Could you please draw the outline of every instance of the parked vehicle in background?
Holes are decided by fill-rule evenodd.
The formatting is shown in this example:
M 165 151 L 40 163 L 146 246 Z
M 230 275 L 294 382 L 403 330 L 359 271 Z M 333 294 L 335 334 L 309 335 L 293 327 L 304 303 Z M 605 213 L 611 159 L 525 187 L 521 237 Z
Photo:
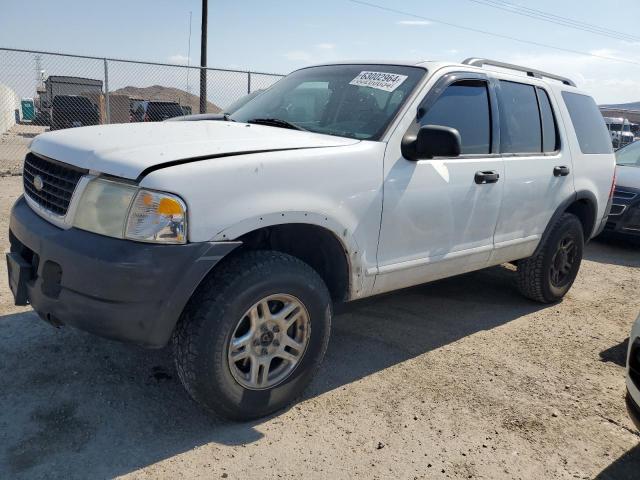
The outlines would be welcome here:
M 10 222 L 11 251 L 7 256 L 10 285 L 17 305 L 30 304 L 43 319 L 56 325 L 70 325 L 107 337 L 157 348 L 172 342 L 178 374 L 190 395 L 208 409 L 236 419 L 259 418 L 284 407 L 301 394 L 319 368 L 328 345 L 333 305 L 509 262 L 517 265 L 517 285 L 523 296 L 541 303 L 559 302 L 572 286 L 580 267 L 584 244 L 604 228 L 612 195 L 615 160 L 606 127 L 594 100 L 564 77 L 484 59 L 469 59 L 462 63 L 420 62 L 329 64 L 297 70 L 231 114 L 210 120 L 96 127 L 43 134 L 35 138 L 25 159 L 24 194 L 13 207 Z
M 640 316 L 638 316 L 632 328 L 629 338 L 626 367 L 626 383 L 627 389 L 626 400 L 627 410 L 630 417 L 638 430 L 640 430 Z
M 142 121 L 143 115 L 138 115 L 137 113 L 141 106 L 145 101 L 144 99 L 130 98 L 130 122 Z
M 50 76 L 44 81 L 45 90 L 40 95 L 40 108 L 50 112 L 53 105 L 53 102 L 56 96 L 64 95 L 65 96 L 80 96 L 88 94 L 93 94 L 98 95 L 102 94 L 103 81 L 99 80 L 79 77 L 63 76 Z
M 604 117 L 611 139 L 613 147 L 617 149 L 634 142 L 634 135 L 631 130 L 631 124 L 627 119 L 610 117 Z
M 138 105 L 135 111 L 132 112 L 131 119 L 132 122 L 160 122 L 170 118 L 182 116 L 183 114 L 183 110 L 179 103 L 175 102 L 157 101 L 141 101 Z
M 640 141 L 636 141 L 616 151 L 616 183 L 611 210 L 603 233 L 608 235 L 640 240 Z
M 228 106 L 225 110 L 225 113 L 214 113 L 192 114 L 171 118 L 166 121 L 193 121 L 216 120 L 223 120 L 244 105 L 264 91 L 265 90 L 257 90 L 242 97 Z
M 44 126 L 50 126 L 51 122 L 51 116 L 50 111 L 38 109 L 36 111 L 36 115 L 32 123 L 33 125 Z
M 98 108 L 87 98 L 82 96 L 64 95 L 58 95 L 54 98 L 51 113 L 51 130 L 55 130 L 69 128 L 96 125 L 100 123 Z

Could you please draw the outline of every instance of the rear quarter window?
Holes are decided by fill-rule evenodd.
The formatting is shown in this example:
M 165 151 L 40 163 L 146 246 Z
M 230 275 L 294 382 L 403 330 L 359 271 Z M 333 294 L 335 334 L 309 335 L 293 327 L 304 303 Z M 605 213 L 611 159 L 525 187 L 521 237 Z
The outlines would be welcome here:
M 590 96 L 564 91 L 563 90 L 562 96 L 568 110 L 577 137 L 581 152 L 584 154 L 606 154 L 613 153 L 611 141 L 605 122 L 594 100 Z

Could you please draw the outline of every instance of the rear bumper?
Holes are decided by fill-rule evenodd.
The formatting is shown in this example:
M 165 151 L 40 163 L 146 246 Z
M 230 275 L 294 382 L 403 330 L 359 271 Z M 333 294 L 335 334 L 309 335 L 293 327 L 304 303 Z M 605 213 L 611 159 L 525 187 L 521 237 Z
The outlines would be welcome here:
M 207 242 L 182 245 L 156 245 L 111 238 L 76 229 L 62 230 L 39 217 L 21 197 L 13 207 L 10 222 L 11 253 L 28 269 L 21 282 L 28 301 L 42 318 L 51 323 L 69 325 L 101 336 L 151 347 L 161 347 L 166 344 L 185 305 L 203 278 L 217 262 L 238 246 L 239 242 Z

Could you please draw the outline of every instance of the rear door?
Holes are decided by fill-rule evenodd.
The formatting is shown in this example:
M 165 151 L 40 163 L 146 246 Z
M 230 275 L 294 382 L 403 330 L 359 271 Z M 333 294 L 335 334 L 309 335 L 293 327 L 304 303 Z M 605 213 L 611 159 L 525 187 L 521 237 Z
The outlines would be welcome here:
M 573 168 L 570 152 L 558 126 L 557 106 L 546 87 L 508 80 L 497 80 L 500 120 L 500 152 L 504 159 L 505 176 L 504 189 L 504 198 L 495 234 L 495 249 L 491 263 L 500 263 L 530 256 L 535 249 L 556 208 L 573 195 L 574 189 L 572 172 Z
M 378 254 L 378 269 L 374 289 L 374 294 L 424 282 L 480 268 L 486 265 L 493 248 L 493 236 L 499 212 L 502 195 L 503 161 L 496 153 L 497 109 L 492 85 L 485 74 L 463 72 L 445 75 L 431 88 L 412 115 L 415 119 L 409 129 L 409 133 L 414 133 L 423 125 L 441 125 L 457 129 L 461 135 L 462 153 L 459 157 L 442 157 L 426 160 L 412 161 L 402 157 L 401 142 L 407 131 L 395 132 L 386 149 L 384 167 L 384 200 Z M 492 172 L 499 177 L 495 182 L 495 177 L 483 183 L 479 176 L 479 172 Z

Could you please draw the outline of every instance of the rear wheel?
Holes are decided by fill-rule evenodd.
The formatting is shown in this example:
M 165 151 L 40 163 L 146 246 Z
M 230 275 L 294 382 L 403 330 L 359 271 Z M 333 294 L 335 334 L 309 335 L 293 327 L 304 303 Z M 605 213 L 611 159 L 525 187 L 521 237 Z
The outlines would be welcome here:
M 174 354 L 179 377 L 192 397 L 207 409 L 233 419 L 247 420 L 267 415 L 284 407 L 299 396 L 317 371 L 326 350 L 330 333 L 331 303 L 328 291 L 323 281 L 311 267 L 294 257 L 282 253 L 269 251 L 255 251 L 241 254 L 226 263 L 203 283 L 186 308 L 174 334 Z
M 583 255 L 584 239 L 582 225 L 579 219 L 573 214 L 565 213 L 556 221 L 540 249 L 534 256 L 519 261 L 517 266 L 518 282 L 519 289 L 524 296 L 543 303 L 551 303 L 561 300 L 571 287 L 578 273 Z

